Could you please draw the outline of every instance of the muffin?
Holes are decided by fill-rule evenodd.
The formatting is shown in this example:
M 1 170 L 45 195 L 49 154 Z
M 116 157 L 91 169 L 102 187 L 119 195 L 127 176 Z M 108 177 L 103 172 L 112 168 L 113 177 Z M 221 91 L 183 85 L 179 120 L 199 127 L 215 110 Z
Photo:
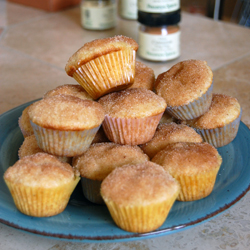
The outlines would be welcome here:
M 28 113 L 29 108 L 32 104 L 28 106 L 22 111 L 22 115 L 19 117 L 18 122 L 19 127 L 24 137 L 24 138 L 33 134 L 34 134 L 34 132 L 31 124 L 30 123 L 30 119 Z
M 102 127 L 102 125 L 97 132 L 92 142 L 92 144 L 96 143 L 109 142 L 110 142 L 105 133 Z
M 101 39 L 97 39 L 87 43 L 71 56 L 68 61 L 65 68 L 66 73 L 77 81 L 88 93 L 94 100 L 110 92 L 121 90 L 127 88 L 133 84 L 135 75 L 135 66 L 136 52 L 138 48 L 138 44 L 131 38 L 119 35 L 114 37 Z
M 44 94 L 44 98 L 51 96 L 60 95 L 60 94 L 67 95 L 71 95 L 77 97 L 81 99 L 88 99 L 93 100 L 89 94 L 85 91 L 81 85 L 77 84 L 76 85 L 70 84 L 64 84 L 66 85 L 61 85 L 57 87 L 56 88 L 51 90 Z
M 240 122 L 242 111 L 241 113 L 241 108 L 239 103 L 236 98 L 229 96 L 221 94 L 213 94 L 211 106 L 207 112 L 201 116 L 195 119 L 187 121 L 186 122 L 187 125 L 192 127 L 202 136 L 203 140 L 207 142 L 216 147 L 221 147 L 226 145 L 233 141 L 237 134 Z
M 59 214 L 65 209 L 72 193 L 80 179 L 79 175 L 68 163 L 63 163 L 53 156 L 45 153 L 37 153 L 37 154 L 25 157 L 19 160 L 12 166 L 7 169 L 4 174 L 4 179 L 8 187 L 18 210 L 26 215 L 38 217 L 47 217 Z
M 135 164 L 142 163 L 149 160 L 148 156 L 137 146 L 123 145 L 116 144 L 111 142 L 105 143 L 99 143 L 91 145 L 89 149 L 84 153 L 80 156 L 75 158 L 73 166 L 79 170 L 81 177 L 81 181 L 83 192 L 86 198 L 92 202 L 100 204 L 104 203 L 102 197 L 101 199 L 100 190 L 101 182 L 116 168 L 128 164 Z
M 203 141 L 201 136 L 193 129 L 192 128 L 185 125 L 173 123 L 170 123 L 166 124 L 159 124 L 156 130 L 154 137 L 150 141 L 145 144 L 141 145 L 141 149 L 152 159 L 156 153 L 163 149 L 167 144 L 179 142 L 201 142 Z
M 177 143 L 168 144 L 165 148 L 160 151 L 153 157 L 152 162 L 156 163 L 160 165 L 179 182 L 181 188 L 179 196 L 178 195 L 177 200 L 182 201 L 192 201 L 201 199 L 206 197 L 212 192 L 218 172 L 222 162 L 222 159 L 215 147 L 206 142 L 197 143 L 189 142 L 179 142 Z
M 100 104 L 91 100 L 85 100 L 69 95 L 55 95 L 57 96 L 48 97 L 36 102 L 29 110 L 29 115 L 38 145 L 43 151 L 54 155 L 71 157 L 82 154 L 90 145 L 96 134 L 105 116 L 104 110 Z
M 155 84 L 155 90 L 158 95 L 164 98 L 168 106 L 166 110 L 174 117 L 177 119 L 185 120 L 189 120 L 198 117 L 207 111 L 211 103 L 212 96 L 213 82 L 213 75 L 212 71 L 205 61 L 197 60 L 188 60 L 177 63 L 167 71 L 164 72 L 157 77 Z
M 145 88 L 153 91 L 154 89 L 155 75 L 153 69 L 152 69 L 144 64 L 144 63 L 137 61 L 135 63 L 135 76 L 133 85 L 129 88 Z
M 152 231 L 160 227 L 166 219 L 179 193 L 179 186 L 176 180 L 160 166 L 154 163 L 147 161 L 147 162 L 135 165 L 127 165 L 114 169 L 104 180 L 101 185 L 101 194 L 116 225 L 122 229 L 130 232 L 139 233 L 144 233 Z
M 136 145 L 143 144 L 151 140 L 155 132 L 157 126 L 167 106 L 165 100 L 151 91 L 143 88 L 132 88 L 117 92 L 111 93 L 99 99 L 99 103 L 104 107 L 106 115 L 102 125 L 105 133 L 109 140 L 116 143 L 121 144 Z
M 166 111 L 163 113 L 163 115 L 159 123 L 161 124 L 175 122 L 178 120 L 176 119 Z
M 45 152 L 38 146 L 37 141 L 35 136 L 34 134 L 25 138 L 23 142 L 18 151 L 18 155 L 19 159 L 23 158 L 23 157 L 35 154 L 41 152 Z M 65 162 L 71 164 L 72 160 L 72 158 L 71 157 L 61 156 L 56 156 L 60 161 Z

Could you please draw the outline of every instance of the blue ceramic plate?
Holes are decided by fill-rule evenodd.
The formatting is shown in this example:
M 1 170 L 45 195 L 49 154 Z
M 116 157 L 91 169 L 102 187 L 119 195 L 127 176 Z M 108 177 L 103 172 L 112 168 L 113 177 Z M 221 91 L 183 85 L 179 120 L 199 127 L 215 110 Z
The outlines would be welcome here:
M 0 173 L 1 177 L 0 188 L 0 222 L 15 228 L 40 235 L 47 236 L 76 241 L 93 242 L 97 242 L 104 241 L 109 242 L 151 238 L 177 232 L 184 229 L 189 228 L 207 220 L 223 212 L 229 208 L 242 198 L 250 188 L 249 178 L 250 174 L 250 132 L 246 125 L 241 122 L 237 136 L 234 141 L 228 145 L 218 149 L 223 159 L 223 163 L 218 174 L 213 192 L 206 198 L 192 202 L 180 202 L 176 201 L 170 212 L 168 217 L 163 225 L 155 231 L 143 234 L 130 233 L 122 230 L 117 227 L 112 220 L 106 207 L 99 205 L 95 205 L 87 201 L 83 196 L 80 185 L 76 188 L 65 211 L 58 215 L 48 218 L 38 218 L 27 216 L 19 212 L 16 208 L 2 176 L 7 168 L 16 162 L 18 158 L 17 153 L 20 146 L 23 141 L 23 137 L 18 126 L 18 119 L 21 115 L 22 110 L 32 102 L 30 102 L 13 109 L 5 113 L 0 116 Z

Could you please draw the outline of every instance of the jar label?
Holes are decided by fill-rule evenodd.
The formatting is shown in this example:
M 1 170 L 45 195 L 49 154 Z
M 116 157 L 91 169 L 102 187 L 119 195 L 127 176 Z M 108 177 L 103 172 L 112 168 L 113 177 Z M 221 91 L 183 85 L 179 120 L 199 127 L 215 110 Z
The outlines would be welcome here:
M 83 27 L 89 29 L 97 29 L 101 30 L 111 28 L 115 26 L 116 24 L 116 5 L 109 5 L 100 7 L 96 6 L 84 6 L 82 3 L 81 8 L 81 22 Z
M 137 19 L 137 0 L 121 0 L 120 5 L 120 13 L 122 17 L 130 19 Z
M 163 13 L 175 11 L 179 9 L 180 9 L 180 0 L 138 0 L 138 10 L 140 11 L 152 13 Z
M 154 35 L 140 31 L 139 32 L 138 40 L 139 46 L 138 53 L 142 58 L 154 61 L 165 61 L 177 58 L 180 54 L 180 31 L 167 35 Z

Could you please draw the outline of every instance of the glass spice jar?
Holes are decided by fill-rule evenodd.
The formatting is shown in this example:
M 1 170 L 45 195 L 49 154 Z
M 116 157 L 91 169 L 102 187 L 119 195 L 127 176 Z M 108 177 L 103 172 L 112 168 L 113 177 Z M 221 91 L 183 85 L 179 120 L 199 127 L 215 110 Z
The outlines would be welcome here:
M 119 4 L 119 8 L 120 16 L 125 19 L 133 20 L 137 20 L 137 11 L 138 13 L 137 4 L 137 0 L 120 0 Z
M 117 11 L 116 0 L 83 0 L 81 3 L 81 23 L 83 27 L 83 28 L 91 30 L 104 30 L 112 28 L 116 26 Z

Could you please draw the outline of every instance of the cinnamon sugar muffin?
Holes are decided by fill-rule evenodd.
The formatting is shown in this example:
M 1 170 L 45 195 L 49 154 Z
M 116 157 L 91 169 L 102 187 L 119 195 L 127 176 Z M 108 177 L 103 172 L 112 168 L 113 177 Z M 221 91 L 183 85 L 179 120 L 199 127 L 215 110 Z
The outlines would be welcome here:
M 178 120 L 175 118 L 166 111 L 163 113 L 163 115 L 159 123 L 163 124 L 161 123 L 168 123 L 175 122 Z
M 186 124 L 192 127 L 202 136 L 203 140 L 208 142 L 216 147 L 221 147 L 228 144 L 233 141 L 237 134 L 240 122 L 242 111 L 241 113 L 241 108 L 239 103 L 236 98 L 229 96 L 221 94 L 213 94 L 211 106 L 207 112 L 201 116 L 195 119 L 186 122 Z
M 156 80 L 155 85 L 155 90 L 157 94 L 165 99 L 168 105 L 167 110 L 169 113 L 177 119 L 186 120 L 193 119 L 201 115 L 207 111 L 211 103 L 212 96 L 213 80 L 213 74 L 211 69 L 205 61 L 197 60 L 186 60 L 178 63 L 172 67 L 167 71 L 159 75 Z
M 37 141 L 35 136 L 34 134 L 25 138 L 23 142 L 18 151 L 18 155 L 19 159 L 23 158 L 23 157 L 35 154 L 41 152 L 45 152 L 38 146 Z M 72 158 L 71 157 L 61 156 L 56 156 L 60 161 L 65 162 L 71 164 L 72 160 Z
M 201 199 L 208 196 L 212 192 L 218 172 L 222 162 L 222 159 L 215 147 L 206 142 L 199 143 L 183 142 L 168 144 L 165 148 L 160 151 L 153 157 L 152 161 L 160 165 L 177 180 L 180 184 L 181 190 L 177 200 L 184 201 L 192 201 L 196 200 Z
M 99 99 L 99 103 L 105 108 L 106 115 L 102 125 L 105 133 L 110 141 L 120 144 L 139 145 L 151 140 L 155 132 L 157 126 L 167 105 L 164 99 L 151 91 L 143 88 L 132 88 L 117 92 L 111 93 Z
M 144 63 L 137 61 L 135 63 L 135 76 L 133 85 L 129 88 L 145 88 L 153 91 L 154 89 L 155 75 L 153 69 L 152 69 L 144 64 Z
M 34 155 L 27 156 L 19 160 L 12 166 L 8 168 L 4 174 L 4 179 L 8 187 L 18 210 L 26 215 L 38 217 L 46 217 L 55 215 L 61 213 L 66 207 L 72 193 L 80 179 L 79 173 L 75 170 L 67 163 L 63 163 L 53 156 L 45 153 L 38 153 Z
M 93 100 L 89 94 L 85 91 L 81 85 L 77 84 L 78 85 L 68 84 L 64 84 L 66 85 L 61 85 L 57 87 L 56 88 L 51 90 L 44 94 L 44 98 L 51 96 L 60 95 L 60 94 L 67 95 L 71 95 L 77 97 L 81 99 L 88 99 Z
M 152 231 L 156 229 L 162 225 L 166 219 L 172 206 L 174 203 L 179 193 L 179 186 L 176 180 L 160 166 L 154 163 L 148 161 L 144 163 L 135 165 L 127 165 L 114 169 L 104 180 L 101 185 L 101 194 L 116 225 L 122 229 L 131 232 L 140 233 L 144 233 Z
M 192 128 L 182 124 L 170 123 L 166 124 L 159 124 L 156 130 L 154 137 L 150 141 L 145 144 L 141 145 L 141 149 L 152 159 L 156 153 L 163 149 L 167 144 L 179 142 L 201 142 L 203 141 L 201 136 L 193 129 Z
M 142 163 L 149 160 L 148 156 L 137 146 L 123 145 L 116 144 L 111 142 L 105 143 L 99 143 L 91 145 L 89 149 L 80 156 L 75 158 L 73 166 L 79 170 L 81 177 L 81 181 L 83 192 L 86 198 L 92 202 L 101 204 L 104 203 L 102 197 L 101 199 L 100 190 L 101 182 L 116 168 L 128 164 L 135 164 Z
M 30 119 L 28 113 L 29 108 L 32 104 L 28 106 L 22 111 L 22 115 L 19 117 L 18 122 L 19 127 L 24 137 L 24 138 L 33 134 L 34 134 L 34 132 L 31 124 L 30 123 Z
M 67 74 L 75 79 L 89 94 L 94 100 L 110 92 L 121 90 L 127 88 L 133 84 L 135 73 L 135 64 L 136 52 L 138 48 L 138 44 L 131 38 L 119 35 L 114 37 L 101 39 L 97 39 L 87 43 L 71 56 L 65 68 Z
M 100 104 L 94 101 L 80 99 L 80 98 L 68 95 L 58 95 L 45 98 L 35 103 L 29 110 L 29 115 L 39 147 L 48 153 L 59 156 L 66 156 L 70 157 L 82 154 L 90 145 L 103 120 L 105 115 L 104 110 Z

